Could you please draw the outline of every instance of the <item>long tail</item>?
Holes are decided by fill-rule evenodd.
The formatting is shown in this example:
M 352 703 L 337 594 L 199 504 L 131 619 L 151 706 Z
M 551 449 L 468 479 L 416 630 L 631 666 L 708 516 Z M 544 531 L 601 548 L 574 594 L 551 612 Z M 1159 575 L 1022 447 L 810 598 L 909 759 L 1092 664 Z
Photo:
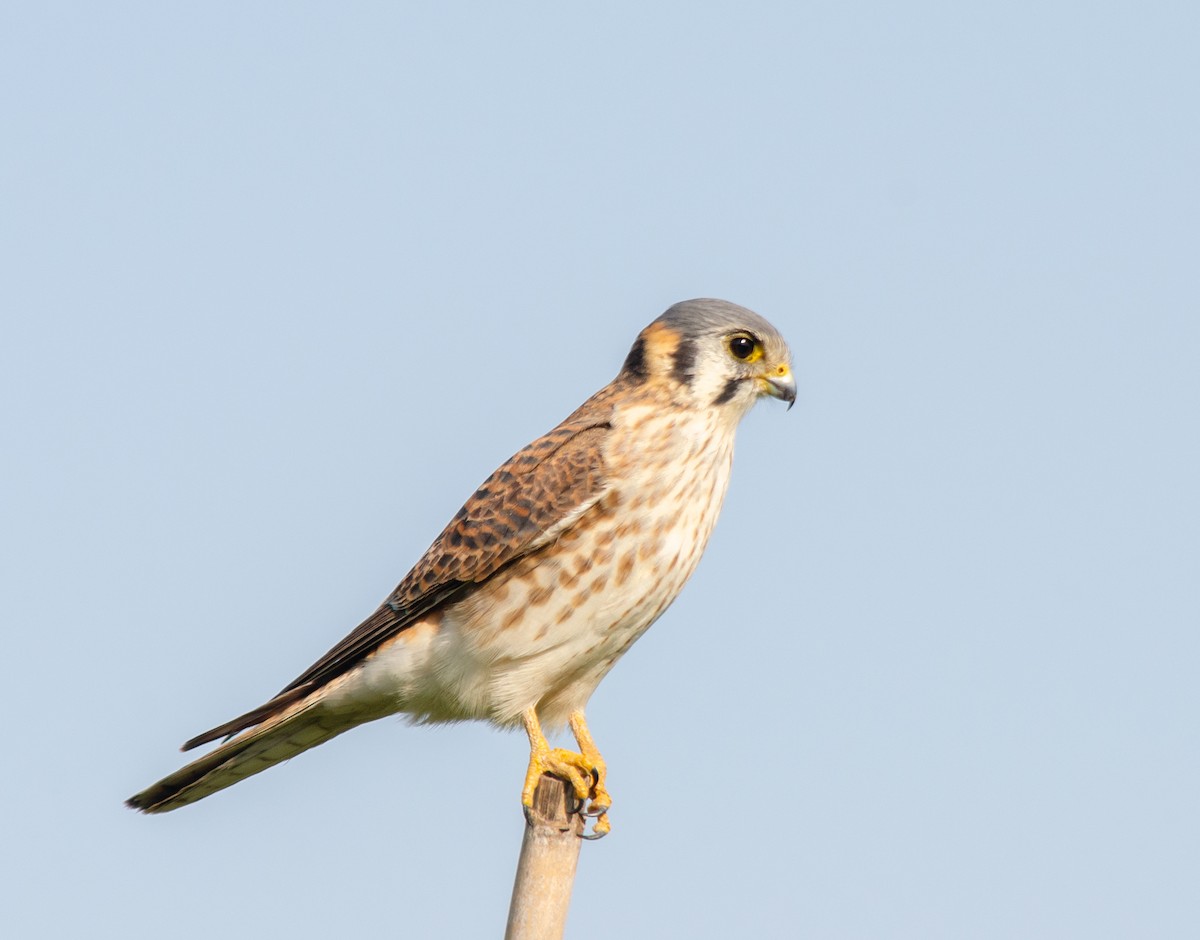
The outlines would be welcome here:
M 318 693 L 292 704 L 248 730 L 128 799 L 125 805 L 149 813 L 167 812 L 199 800 L 324 742 L 361 722 L 363 717 L 353 718 L 331 714 Z

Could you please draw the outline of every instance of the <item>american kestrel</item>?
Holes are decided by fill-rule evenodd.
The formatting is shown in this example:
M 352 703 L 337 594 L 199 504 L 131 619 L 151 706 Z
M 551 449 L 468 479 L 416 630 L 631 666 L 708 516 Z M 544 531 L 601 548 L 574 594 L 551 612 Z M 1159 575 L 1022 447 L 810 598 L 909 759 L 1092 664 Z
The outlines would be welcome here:
M 763 395 L 794 403 L 795 385 L 786 341 L 763 317 L 730 302 L 701 298 L 675 304 L 640 333 L 616 378 L 555 428 L 514 455 L 480 486 L 378 610 L 266 704 L 187 741 L 184 751 L 228 736 L 217 748 L 130 798 L 127 805 L 149 813 L 166 812 L 196 801 L 363 723 L 401 712 L 417 723 L 482 719 L 504 727 L 524 726 L 531 749 L 521 800 L 527 809 L 543 772 L 566 778 L 593 817 L 596 836 L 609 831 L 605 764 L 588 730 L 583 711 L 594 690 L 616 661 L 671 604 L 695 568 L 716 522 L 730 475 L 736 425 Z M 569 724 L 580 752 L 551 748 L 541 728 Z

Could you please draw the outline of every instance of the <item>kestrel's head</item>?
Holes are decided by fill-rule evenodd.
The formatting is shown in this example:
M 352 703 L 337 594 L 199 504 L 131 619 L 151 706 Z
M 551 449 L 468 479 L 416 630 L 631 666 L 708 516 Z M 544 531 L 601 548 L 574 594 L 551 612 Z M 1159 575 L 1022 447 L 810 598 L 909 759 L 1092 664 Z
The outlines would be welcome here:
M 730 302 L 713 299 L 696 299 L 675 304 L 642 331 L 625 361 L 622 374 L 628 381 L 666 383 L 677 402 L 693 407 L 728 409 L 730 414 L 739 418 L 764 394 L 793 403 L 796 393 L 789 348 L 777 330 L 758 314 Z

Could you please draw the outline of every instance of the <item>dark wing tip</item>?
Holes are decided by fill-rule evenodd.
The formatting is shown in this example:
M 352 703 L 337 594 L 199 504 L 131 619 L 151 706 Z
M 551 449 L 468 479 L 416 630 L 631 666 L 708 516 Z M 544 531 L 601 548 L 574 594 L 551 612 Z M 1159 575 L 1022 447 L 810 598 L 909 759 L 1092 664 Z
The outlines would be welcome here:
M 307 695 L 312 691 L 313 683 L 306 682 L 279 694 L 263 705 L 227 722 L 190 739 L 182 745 L 181 750 L 186 752 L 200 746 L 231 735 L 262 722 L 276 714 Z
M 152 787 L 147 790 L 130 797 L 124 801 L 124 805 L 128 808 L 146 814 L 152 814 L 160 812 L 156 807 L 157 801 L 152 794 L 156 787 Z

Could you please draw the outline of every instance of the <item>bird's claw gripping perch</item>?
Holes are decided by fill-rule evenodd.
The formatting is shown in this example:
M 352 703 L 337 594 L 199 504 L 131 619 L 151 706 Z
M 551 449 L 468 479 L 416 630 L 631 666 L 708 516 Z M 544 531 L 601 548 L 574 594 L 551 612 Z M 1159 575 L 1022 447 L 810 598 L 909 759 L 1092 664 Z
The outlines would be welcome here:
M 543 734 L 534 709 L 529 709 L 523 717 L 531 748 L 530 759 L 522 795 L 522 802 L 527 820 L 530 820 L 534 794 L 541 776 L 547 774 L 560 778 L 567 784 L 568 792 L 577 802 L 570 812 L 595 819 L 590 833 L 581 837 L 593 840 L 601 838 L 612 828 L 606 816 L 613 802 L 605 786 L 606 766 L 588 732 L 581 711 L 571 716 L 570 725 L 580 747 L 579 752 L 550 747 Z

